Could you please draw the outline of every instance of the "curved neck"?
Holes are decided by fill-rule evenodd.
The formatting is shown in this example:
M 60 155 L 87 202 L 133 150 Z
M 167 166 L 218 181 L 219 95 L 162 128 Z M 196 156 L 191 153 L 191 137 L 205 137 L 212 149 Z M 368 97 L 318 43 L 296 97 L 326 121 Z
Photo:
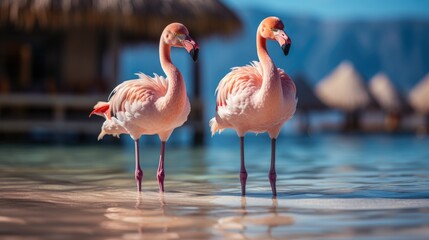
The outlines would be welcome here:
M 183 94 L 187 95 L 186 94 L 185 86 L 182 75 L 176 66 L 172 63 L 170 55 L 171 46 L 167 44 L 162 40 L 160 40 L 159 50 L 160 56 L 160 60 L 161 66 L 167 77 L 168 82 L 169 81 L 166 95 L 163 98 L 164 103 L 167 104 L 171 102 L 176 102 L 179 97 Z
M 257 54 L 259 59 L 264 69 L 264 75 L 267 69 L 264 68 L 267 67 L 268 68 L 273 66 L 271 65 L 274 65 L 267 51 L 266 44 L 266 39 L 262 37 L 259 33 L 259 31 L 258 30 L 256 35 L 257 49 Z
M 170 82 L 176 82 L 179 80 L 183 80 L 180 72 L 174 64 L 172 63 L 170 55 L 171 46 L 161 41 L 160 43 L 159 50 L 161 67 L 166 74 L 167 78 Z
M 262 84 L 260 93 L 265 96 L 269 96 L 274 91 L 279 88 L 280 83 L 280 79 L 278 73 L 277 68 L 267 52 L 266 39 L 259 34 L 259 28 L 256 35 L 257 49 L 257 54 L 263 71 L 262 76 Z

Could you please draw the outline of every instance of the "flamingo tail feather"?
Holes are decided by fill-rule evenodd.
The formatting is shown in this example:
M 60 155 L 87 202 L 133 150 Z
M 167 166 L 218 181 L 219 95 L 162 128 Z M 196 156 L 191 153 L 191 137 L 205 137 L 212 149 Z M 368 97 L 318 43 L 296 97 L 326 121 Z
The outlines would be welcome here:
M 222 129 L 221 129 L 215 118 L 212 118 L 209 123 L 210 129 L 211 127 L 211 132 L 212 136 L 217 132 L 221 133 L 224 130 Z
M 105 116 L 108 115 L 108 112 L 110 108 L 110 104 L 107 102 L 103 102 L 100 101 L 94 106 L 94 110 L 90 113 L 89 117 L 91 117 L 93 114 L 101 116 Z

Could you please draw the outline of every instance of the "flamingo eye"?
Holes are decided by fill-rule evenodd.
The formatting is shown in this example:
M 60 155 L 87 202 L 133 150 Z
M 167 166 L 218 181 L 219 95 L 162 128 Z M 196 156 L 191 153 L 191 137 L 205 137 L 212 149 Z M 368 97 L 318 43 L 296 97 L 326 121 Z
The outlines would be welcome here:
M 279 31 L 279 29 L 273 28 L 270 29 L 275 33 Z

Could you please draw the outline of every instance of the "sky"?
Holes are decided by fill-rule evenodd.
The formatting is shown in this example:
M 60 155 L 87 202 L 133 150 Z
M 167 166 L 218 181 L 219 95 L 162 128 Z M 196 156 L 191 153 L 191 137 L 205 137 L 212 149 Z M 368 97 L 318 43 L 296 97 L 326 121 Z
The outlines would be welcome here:
M 272 10 L 289 12 L 298 15 L 311 15 L 316 17 L 325 18 L 343 19 L 358 18 L 422 18 L 429 19 L 429 0 L 298 0 L 300 1 L 291 0 L 222 0 L 228 5 L 234 8 L 239 9 L 243 7 L 251 7 L 264 8 L 268 10 Z

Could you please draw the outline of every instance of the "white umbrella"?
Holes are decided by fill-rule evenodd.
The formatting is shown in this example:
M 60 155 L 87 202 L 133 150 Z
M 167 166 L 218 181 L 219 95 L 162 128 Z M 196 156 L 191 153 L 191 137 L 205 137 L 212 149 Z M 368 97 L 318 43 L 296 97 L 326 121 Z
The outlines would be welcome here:
M 316 93 L 323 103 L 331 107 L 340 109 L 349 112 L 355 111 L 366 107 L 370 101 L 369 95 L 362 78 L 349 61 L 343 61 L 333 72 L 323 79 L 321 81 L 316 87 Z
M 425 114 L 429 114 L 429 72 L 411 91 L 409 94 L 409 101 L 414 110 L 421 113 Z
M 391 81 L 386 74 L 380 72 L 371 79 L 369 83 L 369 89 L 371 93 L 382 109 L 386 110 L 388 112 L 398 112 L 403 108 L 400 96 L 398 92 L 395 88 Z

